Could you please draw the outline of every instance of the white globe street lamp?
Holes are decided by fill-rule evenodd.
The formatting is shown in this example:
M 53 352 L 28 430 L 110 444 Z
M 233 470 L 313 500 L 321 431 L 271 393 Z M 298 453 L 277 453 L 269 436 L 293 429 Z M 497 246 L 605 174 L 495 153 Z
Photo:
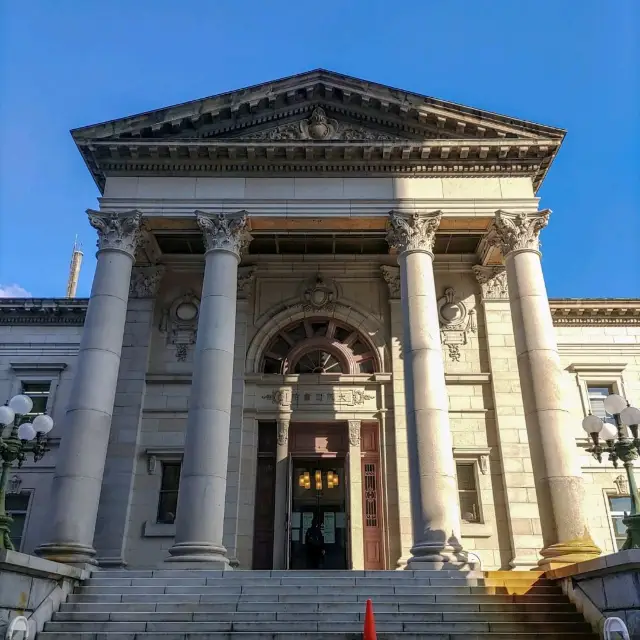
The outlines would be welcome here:
M 611 394 L 604 401 L 604 408 L 614 419 L 615 425 L 602 421 L 599 417 L 589 414 L 582 422 L 582 427 L 592 438 L 593 446 L 586 450 L 602 463 L 602 453 L 608 453 L 608 458 L 616 468 L 621 459 L 627 475 L 631 500 L 631 513 L 625 515 L 623 522 L 627 527 L 627 538 L 622 549 L 640 549 L 640 499 L 634 473 L 634 460 L 640 456 L 640 439 L 638 435 L 638 426 L 640 422 L 640 409 L 631 406 L 621 395 Z
M 32 453 L 34 462 L 38 462 L 48 451 L 46 436 L 54 426 L 53 420 L 46 414 L 36 415 L 32 422 L 25 421 L 24 417 L 31 412 L 33 405 L 32 399 L 28 396 L 21 394 L 15 396 L 6 404 L 0 407 L 0 457 L 2 461 L 2 469 L 0 479 L 0 549 L 15 550 L 9 535 L 13 519 L 6 513 L 5 502 L 6 492 L 11 468 L 16 461 L 18 468 L 22 466 L 28 453 Z M 5 429 L 10 426 L 10 432 L 5 436 Z

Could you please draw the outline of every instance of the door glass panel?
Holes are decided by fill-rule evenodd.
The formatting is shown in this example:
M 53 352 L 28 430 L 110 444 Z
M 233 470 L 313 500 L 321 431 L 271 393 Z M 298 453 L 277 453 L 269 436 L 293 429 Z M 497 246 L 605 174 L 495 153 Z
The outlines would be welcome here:
M 347 569 L 347 549 L 348 539 L 345 465 L 342 459 L 293 459 L 291 484 L 292 488 L 289 567 L 294 570 L 326 569 L 339 570 Z M 310 531 L 316 518 L 320 526 L 321 537 Z M 318 548 L 322 550 L 323 554 L 318 553 Z

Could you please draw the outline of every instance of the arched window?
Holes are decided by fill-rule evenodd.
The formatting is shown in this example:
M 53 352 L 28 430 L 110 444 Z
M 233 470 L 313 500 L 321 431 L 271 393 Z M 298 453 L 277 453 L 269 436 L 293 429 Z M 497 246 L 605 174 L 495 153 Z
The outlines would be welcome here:
M 359 332 L 345 324 L 328 318 L 309 318 L 292 323 L 277 333 L 263 355 L 262 372 L 274 374 L 341 373 L 347 374 L 372 373 L 376 370 L 375 350 Z

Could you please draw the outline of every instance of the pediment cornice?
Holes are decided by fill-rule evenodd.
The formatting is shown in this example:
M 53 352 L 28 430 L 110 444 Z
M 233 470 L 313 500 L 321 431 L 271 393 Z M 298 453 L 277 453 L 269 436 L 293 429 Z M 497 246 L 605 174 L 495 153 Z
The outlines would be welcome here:
M 290 147 L 283 156 L 289 164 L 298 154 L 291 146 L 303 142 L 308 143 L 302 154 L 306 162 L 320 159 L 308 149 L 321 144 L 347 144 L 356 149 L 360 143 L 381 144 L 406 143 L 399 153 L 402 160 L 454 161 L 467 165 L 474 148 L 490 150 L 479 151 L 480 159 L 505 160 L 515 157 L 521 160 L 538 157 L 540 167 L 531 173 L 537 183 L 541 181 L 564 136 L 563 130 L 519 120 L 322 70 L 318 70 L 244 89 L 75 130 L 72 134 L 98 184 L 102 189 L 105 174 L 118 169 L 101 166 L 102 156 L 93 151 L 107 144 L 112 157 L 135 157 L 149 147 L 151 158 L 188 156 L 192 159 L 202 156 L 227 159 L 225 166 L 235 161 L 234 155 L 241 158 L 245 164 L 262 155 L 259 149 L 266 144 L 277 150 L 277 143 L 284 143 Z M 336 157 L 343 162 L 370 161 L 356 150 Z M 426 142 L 437 142 L 444 151 L 433 156 Z M 397 172 L 421 172 L 414 166 L 392 168 Z M 385 162 L 393 159 L 394 152 L 387 150 L 380 158 Z M 271 163 L 279 153 L 265 152 L 265 161 Z M 513 175 L 495 167 L 492 174 Z M 495 159 L 490 156 L 492 148 L 500 148 Z M 310 169 L 288 167 L 294 172 Z M 209 166 L 205 169 L 217 171 L 221 167 Z M 124 171 L 139 169 L 127 165 Z M 205 153 L 201 148 L 202 144 L 209 145 Z M 255 171 L 265 171 L 264 167 L 256 167 Z M 243 141 L 247 150 L 240 151 Z

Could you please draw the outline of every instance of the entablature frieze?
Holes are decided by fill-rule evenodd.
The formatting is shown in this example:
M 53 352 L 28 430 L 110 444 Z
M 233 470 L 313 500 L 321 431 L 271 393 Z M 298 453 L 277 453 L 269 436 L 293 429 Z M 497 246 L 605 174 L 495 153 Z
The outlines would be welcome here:
M 99 199 L 101 208 L 124 213 L 134 207 L 143 213 L 146 226 L 154 231 L 197 230 L 194 212 L 198 210 L 210 212 L 245 212 L 250 221 L 250 231 L 299 231 L 308 232 L 323 230 L 359 229 L 363 231 L 384 230 L 391 210 L 400 215 L 427 214 L 436 210 L 443 212 L 439 231 L 486 231 L 494 221 L 496 210 L 507 209 L 511 212 L 531 214 L 538 212 L 539 198 L 533 198 L 381 198 L 370 199 L 348 198 L 297 198 L 275 197 L 270 199 L 234 198 L 127 198 L 103 197 Z

